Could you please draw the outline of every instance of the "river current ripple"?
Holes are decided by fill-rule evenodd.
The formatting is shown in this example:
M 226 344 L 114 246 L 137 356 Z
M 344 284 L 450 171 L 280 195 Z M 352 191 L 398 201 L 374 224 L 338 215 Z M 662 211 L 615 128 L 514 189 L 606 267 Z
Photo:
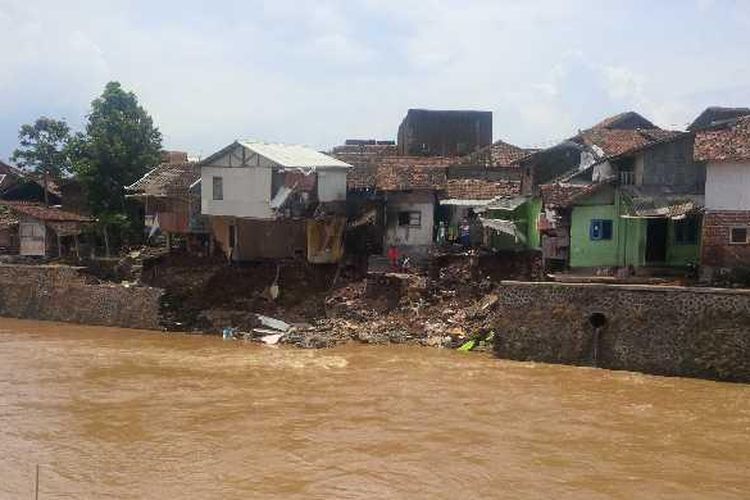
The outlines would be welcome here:
M 33 498 L 35 466 L 40 465 L 40 499 L 103 498 L 205 499 L 278 498 L 306 499 L 351 498 L 750 498 L 750 386 L 571 367 L 502 361 L 486 356 L 425 348 L 352 346 L 318 352 L 266 347 L 214 338 L 0 319 L 0 499 Z

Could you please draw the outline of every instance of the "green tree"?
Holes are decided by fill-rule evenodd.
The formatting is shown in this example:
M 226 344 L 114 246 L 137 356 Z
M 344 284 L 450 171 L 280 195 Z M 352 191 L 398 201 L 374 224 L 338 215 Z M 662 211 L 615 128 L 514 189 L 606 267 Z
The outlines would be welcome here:
M 122 236 L 128 229 L 139 225 L 126 200 L 124 187 L 132 184 L 160 162 L 162 136 L 149 114 L 139 103 L 135 94 L 124 90 L 119 82 L 109 82 L 101 96 L 92 102 L 92 107 L 84 133 L 77 134 L 71 142 L 69 151 L 73 161 L 73 169 L 84 186 L 90 208 L 98 218 L 108 253 L 112 228 L 117 228 Z
M 19 140 L 19 147 L 11 154 L 11 160 L 16 163 L 22 168 L 43 178 L 45 203 L 49 206 L 48 191 L 49 178 L 60 178 L 70 171 L 70 163 L 67 152 L 68 145 L 71 139 L 70 128 L 64 120 L 58 120 L 42 116 L 32 124 L 26 124 L 21 126 L 18 136 Z

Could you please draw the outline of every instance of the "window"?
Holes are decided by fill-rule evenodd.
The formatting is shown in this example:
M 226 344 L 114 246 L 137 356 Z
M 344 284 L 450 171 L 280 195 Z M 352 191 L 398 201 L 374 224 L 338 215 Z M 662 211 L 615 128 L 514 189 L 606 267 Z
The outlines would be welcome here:
M 697 244 L 698 242 L 699 226 L 698 219 L 694 217 L 687 217 L 687 218 L 675 221 L 674 224 L 674 235 L 675 243 L 684 245 Z
M 417 227 L 421 227 L 421 212 L 409 211 L 398 212 L 398 225 L 401 226 Z
M 730 244 L 748 244 L 748 227 L 734 227 L 730 229 Z
M 214 176 L 212 179 L 212 188 L 213 200 L 223 200 L 223 177 Z
M 630 158 L 626 158 L 621 160 L 617 166 L 619 174 L 619 179 L 621 184 L 626 185 L 635 185 L 635 158 Z
M 605 240 L 612 240 L 612 235 L 613 229 L 612 220 L 608 220 L 592 219 L 590 225 L 590 239 L 594 241 Z

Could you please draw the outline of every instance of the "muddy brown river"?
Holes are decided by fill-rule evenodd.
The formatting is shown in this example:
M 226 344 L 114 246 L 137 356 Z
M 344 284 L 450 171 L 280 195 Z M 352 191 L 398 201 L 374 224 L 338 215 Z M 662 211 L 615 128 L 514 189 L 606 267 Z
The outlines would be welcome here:
M 320 351 L 277 349 L 212 338 L 0 319 L 0 499 L 33 499 L 35 467 L 40 464 L 39 499 L 151 498 L 155 499 L 336 498 L 750 498 L 750 386 L 654 377 L 631 373 L 502 361 L 483 355 L 421 348 L 356 346 Z

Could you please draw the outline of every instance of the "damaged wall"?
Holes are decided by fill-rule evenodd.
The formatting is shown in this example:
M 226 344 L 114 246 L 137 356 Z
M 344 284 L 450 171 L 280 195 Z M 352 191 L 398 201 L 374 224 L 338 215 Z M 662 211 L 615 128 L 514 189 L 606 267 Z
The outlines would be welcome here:
M 327 170 L 321 169 L 316 174 L 318 178 L 317 187 L 318 201 L 322 202 L 345 201 L 347 197 L 347 171 L 342 169 L 332 170 Z
M 521 360 L 581 365 L 594 365 L 604 368 L 636 371 L 655 374 L 698 377 L 734 381 L 750 382 L 750 290 L 741 290 L 633 285 L 617 285 L 503 282 L 499 288 L 498 319 L 495 324 L 495 352 L 500 357 Z M 601 325 L 597 344 L 596 325 Z
M 219 248 L 228 258 L 231 250 L 233 261 L 247 261 L 267 259 L 280 259 L 306 256 L 307 237 L 306 224 L 305 220 L 282 219 L 270 221 L 245 219 L 225 217 L 211 217 L 212 232 Z M 235 246 L 231 248 L 231 231 L 235 232 Z
M 412 193 L 389 193 L 387 197 L 386 210 L 385 247 L 394 246 L 425 247 L 432 245 L 433 237 L 435 202 L 434 195 L 430 192 L 416 192 Z M 411 223 L 406 223 L 406 214 L 415 214 L 411 219 Z

